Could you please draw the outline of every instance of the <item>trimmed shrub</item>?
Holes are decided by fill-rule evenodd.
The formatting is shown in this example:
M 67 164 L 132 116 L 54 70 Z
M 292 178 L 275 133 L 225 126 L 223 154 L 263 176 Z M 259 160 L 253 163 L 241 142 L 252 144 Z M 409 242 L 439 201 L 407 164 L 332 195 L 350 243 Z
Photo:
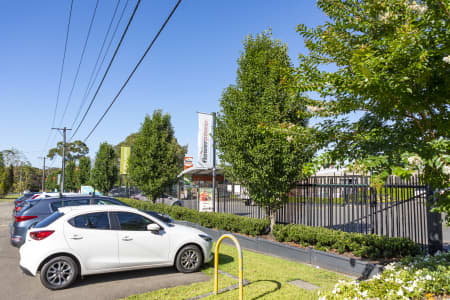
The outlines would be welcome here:
M 357 256 L 371 259 L 392 258 L 396 258 L 410 256 L 414 256 L 422 253 L 421 246 L 406 238 L 398 238 L 396 237 L 390 238 L 373 234 L 367 234 L 351 233 L 319 227 L 311 227 L 302 225 L 290 224 L 288 225 L 277 225 L 274 227 L 273 234 L 277 241 L 284 242 L 293 242 L 306 247 L 311 246 L 319 250 L 328 250 L 332 249 L 338 251 L 339 253 L 350 252 Z
M 118 198 L 123 202 L 131 206 L 141 210 L 148 210 L 166 214 L 172 217 L 173 219 L 186 221 L 198 224 L 204 227 L 217 229 L 254 236 L 265 234 L 270 224 L 269 220 L 251 218 L 230 214 L 207 212 L 200 212 L 187 208 L 176 206 L 170 206 L 163 204 L 154 204 L 150 202 L 126 198 Z
M 313 227 L 293 224 L 285 225 L 276 224 L 272 232 L 277 241 L 282 242 L 293 242 L 306 247 L 312 247 L 319 250 L 327 251 L 332 249 L 340 253 L 350 252 L 359 257 L 374 259 L 391 258 L 397 258 L 421 254 L 422 250 L 420 246 L 407 238 L 390 238 L 373 234 L 367 234 L 351 233 L 319 227 Z M 139 200 L 124 198 L 118 198 L 122 201 L 131 206 L 141 210 L 147 210 L 154 211 L 166 214 L 177 220 L 182 220 L 198 224 L 204 227 L 222 230 L 254 236 L 265 234 L 270 224 L 269 220 L 251 218 L 230 214 L 206 212 L 199 212 L 192 209 L 176 206 L 170 206 L 163 204 L 156 204 Z

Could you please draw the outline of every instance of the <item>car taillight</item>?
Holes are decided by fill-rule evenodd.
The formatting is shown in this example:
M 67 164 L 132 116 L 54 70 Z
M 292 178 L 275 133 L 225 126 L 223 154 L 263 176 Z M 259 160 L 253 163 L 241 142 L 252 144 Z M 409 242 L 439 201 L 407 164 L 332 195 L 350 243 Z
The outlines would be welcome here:
M 22 206 L 16 206 L 15 209 L 16 212 L 21 210 L 22 208 Z
M 51 235 L 51 234 L 55 232 L 52 230 L 48 230 L 44 231 L 40 231 L 30 232 L 30 237 L 35 240 L 42 240 L 46 238 Z
M 35 195 L 31 198 L 32 200 L 35 199 L 40 196 L 40 194 L 36 194 L 38 195 Z
M 15 216 L 15 221 L 18 222 L 26 221 L 32 219 L 37 218 L 37 216 Z
M 24 201 L 21 200 L 19 201 L 17 201 L 16 204 L 20 204 Z

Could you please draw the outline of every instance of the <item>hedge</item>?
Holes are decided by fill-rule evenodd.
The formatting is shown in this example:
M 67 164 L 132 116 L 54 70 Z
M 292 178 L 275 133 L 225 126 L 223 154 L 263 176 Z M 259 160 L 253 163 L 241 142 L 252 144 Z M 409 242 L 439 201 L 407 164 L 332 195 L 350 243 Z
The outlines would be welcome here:
M 277 241 L 282 242 L 293 242 L 307 247 L 311 246 L 319 250 L 328 250 L 332 249 L 338 251 L 339 253 L 350 252 L 359 257 L 374 259 L 387 258 L 396 258 L 410 256 L 414 256 L 422 253 L 422 248 L 413 241 L 406 238 L 380 236 L 373 234 L 367 234 L 351 233 L 335 230 L 319 227 L 311 227 L 302 225 L 291 224 L 287 225 L 274 225 L 273 234 Z
M 231 214 L 207 212 L 199 212 L 195 210 L 183 207 L 175 206 L 169 206 L 165 204 L 154 204 L 150 202 L 126 198 L 118 198 L 123 202 L 131 206 L 141 210 L 148 210 L 166 214 L 172 217 L 173 219 L 187 221 L 198 224 L 204 227 L 217 229 L 254 236 L 265 234 L 270 224 L 269 220 L 250 218 Z
M 414 256 L 422 253 L 422 248 L 414 242 L 406 238 L 388 237 L 371 234 L 365 234 L 351 233 L 319 227 L 313 227 L 293 224 L 285 225 L 274 225 L 273 235 L 278 242 L 293 242 L 306 247 L 312 247 L 319 250 L 327 251 L 331 249 L 338 251 L 339 253 L 350 252 L 359 257 L 374 259 L 391 258 L 397 258 L 409 256 Z M 165 204 L 154 204 L 150 202 L 126 198 L 118 198 L 122 201 L 129 205 L 138 209 L 155 211 L 169 215 L 174 219 L 188 221 L 206 227 L 254 236 L 266 234 L 270 224 L 268 220 L 264 219 L 258 219 L 222 213 L 202 212 L 183 207 L 175 206 L 169 206 Z

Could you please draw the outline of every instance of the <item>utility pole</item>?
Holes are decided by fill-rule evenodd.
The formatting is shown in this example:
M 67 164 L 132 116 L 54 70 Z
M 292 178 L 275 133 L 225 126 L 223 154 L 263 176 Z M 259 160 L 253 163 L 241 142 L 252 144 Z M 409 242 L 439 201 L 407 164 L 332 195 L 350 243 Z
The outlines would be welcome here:
M 60 193 L 61 195 L 64 191 L 64 187 L 65 169 L 65 157 L 66 139 L 66 131 L 68 130 L 72 130 L 65 127 L 63 128 L 53 128 L 51 129 L 57 130 L 61 130 L 63 133 L 63 144 L 62 163 L 62 169 L 61 182 Z
M 43 165 L 42 180 L 42 191 L 45 192 L 45 177 L 46 179 L 45 172 L 45 163 L 46 157 L 38 157 L 39 159 L 43 159 Z

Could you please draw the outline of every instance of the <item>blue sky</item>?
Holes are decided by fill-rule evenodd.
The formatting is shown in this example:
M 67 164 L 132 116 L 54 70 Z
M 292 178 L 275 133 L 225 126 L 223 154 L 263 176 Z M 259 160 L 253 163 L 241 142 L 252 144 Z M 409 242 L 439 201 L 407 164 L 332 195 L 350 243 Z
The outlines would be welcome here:
M 315 26 L 323 23 L 326 17 L 315 5 L 314 1 L 285 0 L 281 1 L 230 0 L 226 1 L 184 0 L 166 28 L 128 85 L 103 121 L 87 142 L 90 149 L 89 155 L 93 158 L 101 141 L 117 144 L 130 134 L 138 130 L 145 116 L 158 109 L 171 114 L 176 136 L 180 144 L 189 146 L 188 154 L 196 156 L 197 126 L 197 111 L 210 112 L 219 110 L 219 99 L 224 88 L 235 82 L 238 59 L 245 36 L 262 32 L 270 27 L 274 37 L 288 44 L 290 57 L 296 65 L 298 53 L 305 51 L 302 40 L 296 32 L 296 25 L 300 23 Z M 37 158 L 45 154 L 49 147 L 54 146 L 61 136 L 55 132 L 50 138 L 51 144 L 44 148 L 49 134 L 55 106 L 67 24 L 70 0 L 49 1 L 3 1 L 0 13 L 0 35 L 2 39 L 0 50 L 0 108 L 0 150 L 13 147 L 22 151 L 33 165 L 40 167 L 42 162 Z M 70 126 L 73 122 L 117 1 L 100 0 L 91 35 L 65 119 L 60 122 L 76 72 L 89 24 L 95 6 L 96 0 L 75 1 L 65 67 L 55 126 Z M 175 0 L 143 0 L 122 46 L 89 114 L 74 139 L 84 139 L 109 104 L 176 2 Z M 129 0 L 119 31 L 108 54 L 108 60 L 137 0 Z M 122 0 L 119 9 L 123 8 L 126 0 Z

